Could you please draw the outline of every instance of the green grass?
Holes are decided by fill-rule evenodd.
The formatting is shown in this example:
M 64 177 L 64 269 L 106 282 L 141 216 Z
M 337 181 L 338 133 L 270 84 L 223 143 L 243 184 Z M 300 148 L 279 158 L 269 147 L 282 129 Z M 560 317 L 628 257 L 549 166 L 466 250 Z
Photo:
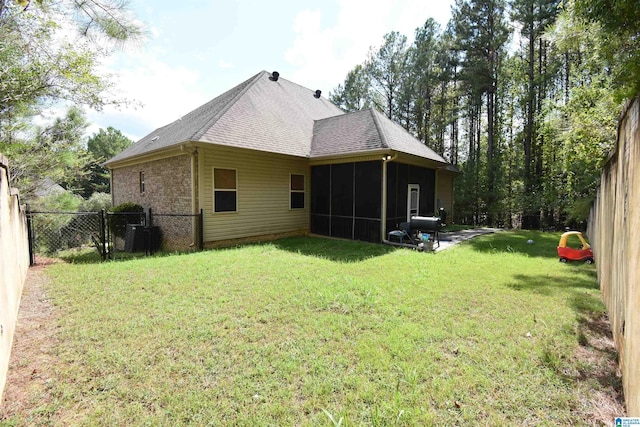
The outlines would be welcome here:
M 574 356 L 588 320 L 603 314 L 593 266 L 558 263 L 555 248 L 560 233 L 510 232 L 478 238 L 435 255 L 387 246 L 316 238 L 292 238 L 269 243 L 181 255 L 92 264 L 60 264 L 49 267 L 50 293 L 59 311 L 59 360 L 51 404 L 12 422 L 32 424 L 117 425 L 224 425 L 269 426 L 300 425 L 586 425 L 585 406 L 591 393 L 604 387 Z

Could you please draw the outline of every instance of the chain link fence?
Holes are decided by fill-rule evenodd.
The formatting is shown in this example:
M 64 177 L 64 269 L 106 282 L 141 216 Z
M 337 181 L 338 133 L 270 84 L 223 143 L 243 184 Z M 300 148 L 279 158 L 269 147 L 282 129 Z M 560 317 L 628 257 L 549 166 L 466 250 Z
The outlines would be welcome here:
M 31 265 L 35 264 L 37 255 L 42 257 L 57 257 L 66 250 L 85 251 L 96 250 L 102 260 L 126 257 L 130 254 L 142 252 L 147 255 L 160 251 L 183 252 L 201 250 L 203 245 L 202 232 L 202 223 L 203 213 L 193 214 L 154 213 L 149 209 L 146 213 L 78 212 L 27 211 Z
M 38 211 L 27 211 L 28 218 L 31 258 L 33 265 L 35 254 L 48 257 L 55 257 L 59 252 L 73 249 L 96 248 L 100 254 L 104 254 L 104 218 L 100 212 L 60 212 Z

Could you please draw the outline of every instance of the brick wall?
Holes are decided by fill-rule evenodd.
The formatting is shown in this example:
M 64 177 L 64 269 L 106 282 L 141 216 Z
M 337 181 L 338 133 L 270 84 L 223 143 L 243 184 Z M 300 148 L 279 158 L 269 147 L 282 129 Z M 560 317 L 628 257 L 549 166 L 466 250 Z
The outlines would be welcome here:
M 182 155 L 163 159 L 141 163 L 134 166 L 129 166 L 112 170 L 112 190 L 114 206 L 126 202 L 135 202 L 146 208 L 150 208 L 157 213 L 191 213 L 192 208 L 191 187 L 191 159 L 189 155 Z M 145 186 L 144 194 L 140 190 L 140 172 L 144 172 Z

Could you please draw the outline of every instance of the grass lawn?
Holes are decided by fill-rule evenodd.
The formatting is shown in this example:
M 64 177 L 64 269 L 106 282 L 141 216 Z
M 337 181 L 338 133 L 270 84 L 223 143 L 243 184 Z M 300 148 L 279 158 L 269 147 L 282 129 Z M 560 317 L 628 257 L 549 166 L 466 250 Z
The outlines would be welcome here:
M 558 263 L 555 250 L 560 233 L 506 232 L 475 239 L 434 255 L 386 246 L 317 238 L 298 238 L 199 253 L 92 264 L 55 264 L 47 269 L 52 284 L 47 290 L 56 305 L 60 343 L 51 400 L 34 410 L 4 421 L 9 424 L 138 425 L 239 425 L 243 426 L 330 425 L 591 425 L 597 393 L 607 393 L 615 379 L 598 377 L 602 361 L 587 363 L 579 355 L 589 344 L 590 328 L 604 313 L 593 265 Z

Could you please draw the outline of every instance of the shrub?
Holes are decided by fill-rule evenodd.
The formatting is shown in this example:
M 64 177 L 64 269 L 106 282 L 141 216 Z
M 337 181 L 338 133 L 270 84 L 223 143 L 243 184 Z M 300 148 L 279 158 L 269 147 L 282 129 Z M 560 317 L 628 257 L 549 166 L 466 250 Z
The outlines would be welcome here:
M 139 224 L 143 221 L 144 209 L 141 205 L 131 202 L 126 202 L 112 208 L 110 211 L 109 220 L 110 231 L 117 237 L 124 238 L 126 233 L 127 224 Z
M 101 209 L 108 210 L 111 208 L 111 195 L 107 193 L 96 192 L 92 194 L 90 198 L 83 201 L 81 205 L 81 210 L 88 212 L 97 212 L 103 210 Z

